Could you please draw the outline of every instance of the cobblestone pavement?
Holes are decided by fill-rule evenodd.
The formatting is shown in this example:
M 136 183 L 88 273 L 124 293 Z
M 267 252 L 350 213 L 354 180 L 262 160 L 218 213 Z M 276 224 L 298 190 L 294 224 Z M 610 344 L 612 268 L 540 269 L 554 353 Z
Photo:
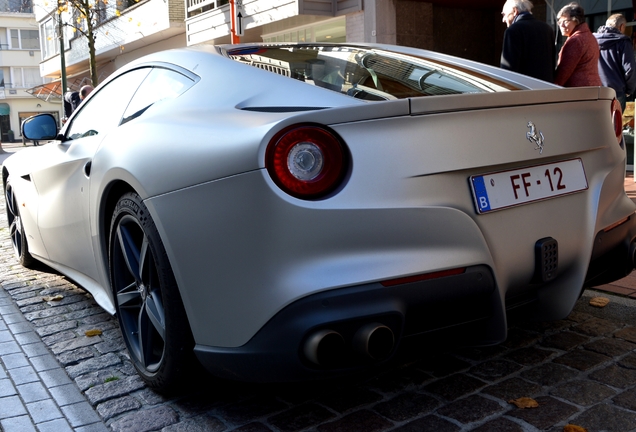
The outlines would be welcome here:
M 223 382 L 204 376 L 182 395 L 166 398 L 149 390 L 137 376 L 125 350 L 116 320 L 99 308 L 90 296 L 64 277 L 43 267 L 41 272 L 24 269 L 16 264 L 8 236 L 4 200 L 0 200 L 0 294 L 0 313 L 7 331 L 0 320 L 0 425 L 5 432 L 28 430 L 35 424 L 39 430 L 75 430 L 152 431 L 311 431 L 322 432 L 353 431 L 563 431 L 566 424 L 576 424 L 590 431 L 636 431 L 636 300 L 587 290 L 569 318 L 551 323 L 514 324 L 504 345 L 482 349 L 449 349 L 427 346 L 427 352 L 412 356 L 372 377 L 295 385 L 257 385 Z M 33 365 L 32 379 L 22 383 L 12 361 L 18 358 Z M 508 401 L 527 396 L 538 401 L 538 408 L 519 409 Z M 33 409 L 33 395 L 39 393 L 52 404 L 50 411 Z M 602 309 L 589 306 L 589 297 L 601 294 L 611 299 L 610 304 Z M 41 420 L 55 408 L 63 412 L 52 420 Z M 56 369 L 58 382 L 49 380 L 45 372 Z M 44 367 L 37 357 L 57 359 Z M 17 326 L 6 316 L 21 317 L 25 319 Z M 101 330 L 101 335 L 87 337 L 86 330 Z M 75 403 L 84 419 L 68 408 Z M 1 338 L 14 333 L 16 344 Z M 62 296 L 60 301 L 44 301 L 44 297 Z M 91 407 L 102 419 L 91 418 Z M 52 428 L 54 419 L 61 427 Z

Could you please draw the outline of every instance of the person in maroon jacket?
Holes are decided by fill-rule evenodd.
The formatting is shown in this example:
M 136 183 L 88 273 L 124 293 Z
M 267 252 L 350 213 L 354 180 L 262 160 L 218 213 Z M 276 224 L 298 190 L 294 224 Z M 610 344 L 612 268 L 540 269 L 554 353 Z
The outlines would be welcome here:
M 555 84 L 568 87 L 585 86 L 603 86 L 598 71 L 598 64 L 600 53 L 598 43 L 585 21 L 584 10 L 579 4 L 573 2 L 562 8 L 557 15 L 560 32 L 568 38 L 560 51 L 556 69 Z

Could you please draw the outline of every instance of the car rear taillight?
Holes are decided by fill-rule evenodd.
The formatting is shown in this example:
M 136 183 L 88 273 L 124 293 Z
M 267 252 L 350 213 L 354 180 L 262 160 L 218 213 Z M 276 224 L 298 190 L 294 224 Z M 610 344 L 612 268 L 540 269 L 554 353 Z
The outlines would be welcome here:
M 611 116 L 614 128 L 614 132 L 618 142 L 620 143 L 622 139 L 622 132 L 623 126 L 622 121 L 622 113 L 620 104 L 617 99 L 613 99 L 611 106 Z
M 285 129 L 279 133 L 270 141 L 266 153 L 266 167 L 270 175 L 276 184 L 287 193 L 295 197 L 303 199 L 317 199 L 325 196 L 336 189 L 342 183 L 347 167 L 347 154 L 341 141 L 331 132 L 324 127 L 312 125 L 297 125 Z

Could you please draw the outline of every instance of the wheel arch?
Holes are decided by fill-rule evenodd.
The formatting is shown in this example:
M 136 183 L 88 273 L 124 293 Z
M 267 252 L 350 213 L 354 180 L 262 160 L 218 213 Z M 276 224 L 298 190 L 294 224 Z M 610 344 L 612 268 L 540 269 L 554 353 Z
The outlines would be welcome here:
M 131 192 L 137 192 L 129 183 L 119 180 L 111 183 L 105 188 L 101 197 L 100 206 L 99 219 L 98 223 L 100 247 L 102 254 L 102 259 L 104 268 L 108 277 L 109 271 L 109 248 L 110 226 L 116 204 L 120 197 L 126 193 Z

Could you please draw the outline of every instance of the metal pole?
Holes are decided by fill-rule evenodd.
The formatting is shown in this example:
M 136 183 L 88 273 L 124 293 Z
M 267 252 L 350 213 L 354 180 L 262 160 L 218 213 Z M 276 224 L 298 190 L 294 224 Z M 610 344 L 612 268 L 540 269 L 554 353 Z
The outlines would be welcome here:
M 61 92 L 63 100 L 65 94 L 67 90 L 67 81 L 65 59 L 65 50 L 64 37 L 62 17 L 62 13 L 60 3 L 61 0 L 57 0 L 58 11 L 58 30 L 60 46 L 60 66 L 61 80 L 62 90 Z
M 230 0 L 230 10 L 231 18 L 230 22 L 231 42 L 232 44 L 236 44 L 240 43 L 240 37 L 237 35 L 236 30 L 237 23 L 236 22 L 237 17 L 236 16 L 236 12 L 235 1 L 237 0 Z

